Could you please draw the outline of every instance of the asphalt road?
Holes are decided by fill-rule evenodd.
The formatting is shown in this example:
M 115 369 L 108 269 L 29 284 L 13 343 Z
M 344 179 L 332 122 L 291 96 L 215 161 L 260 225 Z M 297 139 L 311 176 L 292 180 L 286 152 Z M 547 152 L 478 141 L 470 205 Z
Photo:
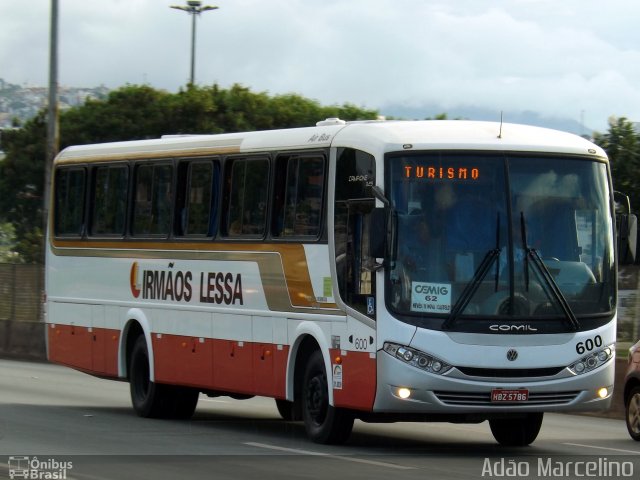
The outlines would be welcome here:
M 540 435 L 534 444 L 525 448 L 505 448 L 495 444 L 487 423 L 472 425 L 399 423 L 395 424 L 367 424 L 357 421 L 350 442 L 342 446 L 317 445 L 307 440 L 302 423 L 282 422 L 271 399 L 261 398 L 239 401 L 224 397 L 210 399 L 202 395 L 194 418 L 188 422 L 139 419 L 130 408 L 128 384 L 99 379 L 62 367 L 46 364 L 0 360 L 0 478 L 35 478 L 99 479 L 276 478 L 443 479 L 505 478 L 522 475 L 531 478 L 629 478 L 640 478 L 640 443 L 629 439 L 624 423 L 619 420 L 572 415 L 547 414 Z

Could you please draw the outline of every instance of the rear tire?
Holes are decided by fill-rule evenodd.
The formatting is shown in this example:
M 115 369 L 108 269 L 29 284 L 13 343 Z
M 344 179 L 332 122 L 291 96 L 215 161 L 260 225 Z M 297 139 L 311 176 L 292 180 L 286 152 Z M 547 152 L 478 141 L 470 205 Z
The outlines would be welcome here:
M 136 341 L 132 350 L 129 371 L 130 393 L 133 407 L 138 416 L 149 418 L 162 418 L 189 419 L 193 414 L 197 405 L 199 392 L 194 389 L 155 383 L 150 380 L 150 362 L 145 337 L 141 335 Z
M 353 428 L 354 418 L 351 413 L 343 409 L 334 407 L 329 404 L 328 385 L 323 356 L 320 351 L 315 351 L 310 357 L 305 371 L 302 389 L 302 414 L 307 434 L 313 442 L 325 444 L 337 444 L 344 443 L 348 438 Z
M 625 419 L 628 432 L 632 439 L 636 441 L 640 441 L 640 386 L 635 386 L 625 398 Z
M 543 413 L 529 413 L 523 418 L 520 417 L 493 419 L 489 421 L 491 431 L 496 441 L 503 446 L 526 446 L 534 442 L 537 437 L 542 425 L 543 417 Z

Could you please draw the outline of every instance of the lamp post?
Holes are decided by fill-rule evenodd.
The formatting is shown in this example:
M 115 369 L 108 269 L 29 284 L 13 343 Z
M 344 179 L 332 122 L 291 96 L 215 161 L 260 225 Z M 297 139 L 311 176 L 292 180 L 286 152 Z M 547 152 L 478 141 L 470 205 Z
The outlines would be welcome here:
M 193 85 L 195 81 L 195 51 L 196 29 L 196 16 L 205 11 L 215 10 L 220 7 L 214 6 L 207 6 L 209 5 L 202 6 L 202 2 L 199 0 L 188 0 L 186 6 L 181 6 L 173 5 L 169 7 L 187 12 L 192 16 L 191 54 L 190 84 Z
M 50 181 L 53 161 L 58 152 L 59 146 L 59 121 L 58 96 L 58 0 L 51 0 L 50 35 L 49 81 L 48 96 L 47 131 L 45 166 L 43 193 L 43 238 L 46 238 L 48 220 L 50 205 Z M 44 252 L 47 250 L 43 241 L 43 264 L 44 262 Z

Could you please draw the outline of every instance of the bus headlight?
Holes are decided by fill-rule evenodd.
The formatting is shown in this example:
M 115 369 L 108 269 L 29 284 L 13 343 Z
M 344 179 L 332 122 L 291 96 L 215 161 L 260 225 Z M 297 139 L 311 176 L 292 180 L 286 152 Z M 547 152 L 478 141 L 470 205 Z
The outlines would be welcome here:
M 593 352 L 567 367 L 569 370 L 576 375 L 580 375 L 591 371 L 603 365 L 613 358 L 615 354 L 615 345 L 613 344 L 600 350 Z
M 383 346 L 383 350 L 392 356 L 410 365 L 428 372 L 440 375 L 444 374 L 452 368 L 452 366 L 433 356 L 409 347 L 389 342 L 385 342 Z

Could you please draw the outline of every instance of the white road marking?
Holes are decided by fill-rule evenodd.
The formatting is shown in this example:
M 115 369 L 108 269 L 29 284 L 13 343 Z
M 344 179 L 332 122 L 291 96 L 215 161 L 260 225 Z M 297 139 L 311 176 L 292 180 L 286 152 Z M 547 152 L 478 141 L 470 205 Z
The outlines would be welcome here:
M 415 469 L 415 467 L 401 465 L 352 457 L 339 455 L 333 455 L 328 453 L 313 451 L 299 449 L 295 449 L 260 443 L 254 442 L 246 442 L 245 445 L 274 450 L 303 455 L 320 456 L 347 461 L 395 469 L 406 470 Z
M 624 453 L 628 453 L 638 455 L 640 455 L 640 451 L 629 450 L 612 448 L 581 444 L 571 443 L 563 443 L 563 445 L 582 447 L 596 449 L 606 450 L 611 451 L 615 451 Z

